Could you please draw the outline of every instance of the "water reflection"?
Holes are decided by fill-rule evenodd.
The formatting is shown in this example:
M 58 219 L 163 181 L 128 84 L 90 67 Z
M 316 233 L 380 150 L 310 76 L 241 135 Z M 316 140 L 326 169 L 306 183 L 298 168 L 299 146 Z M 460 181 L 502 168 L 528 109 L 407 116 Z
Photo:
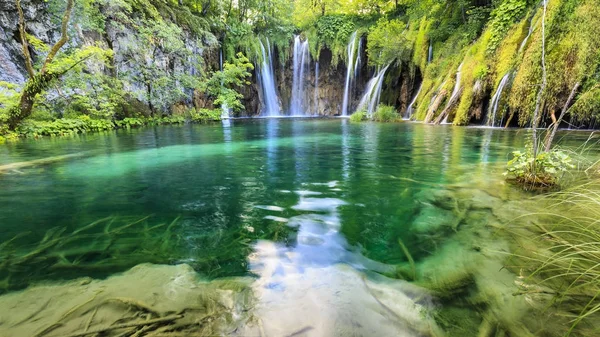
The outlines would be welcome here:
M 313 190 L 295 191 L 299 201 L 290 208 L 301 213 L 288 219 L 272 215 L 265 216 L 264 220 L 285 223 L 290 227 L 297 228 L 296 241 L 292 246 L 271 241 L 261 240 L 254 245 L 254 252 L 249 256 L 250 270 L 259 277 L 253 287 L 259 302 L 255 312 L 260 321 L 259 328 L 261 335 L 290 336 L 300 333 L 304 336 L 338 336 L 345 335 L 368 336 L 403 336 L 428 335 L 436 329 L 435 324 L 424 315 L 429 305 L 427 292 L 400 281 L 393 281 L 380 276 L 370 281 L 358 270 L 376 270 L 380 272 L 390 272 L 395 268 L 366 258 L 349 246 L 345 238 L 340 232 L 342 224 L 339 208 L 349 204 L 334 196 L 338 186 L 337 180 L 326 183 L 308 184 Z M 281 212 L 285 210 L 275 206 L 256 206 L 263 210 Z M 385 292 L 384 305 L 374 292 Z

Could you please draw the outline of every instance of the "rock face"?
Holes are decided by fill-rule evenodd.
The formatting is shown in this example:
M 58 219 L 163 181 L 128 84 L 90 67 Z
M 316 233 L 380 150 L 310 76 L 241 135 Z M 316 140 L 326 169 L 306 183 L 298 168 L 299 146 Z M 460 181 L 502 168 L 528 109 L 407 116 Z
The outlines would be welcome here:
M 18 16 L 15 1 L 2 1 L 0 4 L 0 81 L 4 81 L 12 83 L 23 84 L 25 80 L 24 74 L 26 73 L 21 49 L 20 38 L 18 30 Z M 49 13 L 45 9 L 45 5 L 43 1 L 22 0 L 22 5 L 25 17 L 28 22 L 28 32 L 39 38 L 43 41 L 52 42 L 58 39 L 56 29 L 47 29 L 54 26 L 50 19 Z
M 331 50 L 323 49 L 320 54 L 319 63 L 318 92 L 315 97 L 316 81 L 316 62 L 312 60 L 306 70 L 307 72 L 305 76 L 303 85 L 305 94 L 303 98 L 306 107 L 310 107 L 311 112 L 320 115 L 332 116 L 341 114 L 344 94 L 346 75 L 346 66 L 342 61 L 333 66 Z M 291 100 L 291 92 L 293 77 L 293 60 L 291 59 L 283 66 L 278 68 L 277 74 L 278 82 L 278 90 L 282 104 L 283 112 L 289 111 Z M 349 111 L 354 111 L 361 97 L 363 91 L 369 79 L 368 67 L 362 66 L 358 72 L 358 76 L 351 88 L 350 95 Z

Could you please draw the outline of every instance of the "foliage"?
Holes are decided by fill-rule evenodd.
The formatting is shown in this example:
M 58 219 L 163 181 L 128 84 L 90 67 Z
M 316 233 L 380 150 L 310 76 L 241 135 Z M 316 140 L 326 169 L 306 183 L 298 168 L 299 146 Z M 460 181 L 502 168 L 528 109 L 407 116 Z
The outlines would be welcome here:
M 320 49 L 327 48 L 332 52 L 332 64 L 337 65 L 340 59 L 345 59 L 347 56 L 347 47 L 350 37 L 357 27 L 352 16 L 341 14 L 332 14 L 319 17 L 307 30 L 307 37 L 311 45 L 311 52 L 315 58 L 319 55 Z
M 102 131 L 111 130 L 114 128 L 114 124 L 110 121 L 102 120 L 93 120 L 86 116 L 82 116 L 72 119 L 58 119 L 54 121 L 38 121 L 28 120 L 21 123 L 16 131 L 20 136 L 27 137 L 54 136 L 64 136 L 73 135 L 90 131 Z
M 213 72 L 212 76 L 204 83 L 200 87 L 214 98 L 214 104 L 218 106 L 224 106 L 235 111 L 242 111 L 244 107 L 240 100 L 244 96 L 234 89 L 247 85 L 252 84 L 246 79 L 252 75 L 249 71 L 254 69 L 253 65 L 242 53 L 238 53 L 231 63 L 225 61 L 222 71 Z
M 368 119 L 367 116 L 367 112 L 364 110 L 360 110 L 355 112 L 350 116 L 350 121 L 355 123 L 365 121 Z
M 597 179 L 548 196 L 547 211 L 533 214 L 531 221 L 526 221 L 525 233 L 519 233 L 518 239 L 522 242 L 521 248 L 515 253 L 513 259 L 518 260 L 522 275 L 519 294 L 525 296 L 530 303 L 538 304 L 547 308 L 553 319 L 557 319 L 563 323 L 559 325 L 562 330 L 557 332 L 564 336 L 590 336 L 598 334 L 598 318 L 600 285 L 598 281 L 600 274 L 598 259 L 600 255 L 600 231 L 597 225 L 600 217 L 600 183 Z M 546 296 L 538 296 L 542 293 Z
M 220 121 L 222 112 L 220 109 L 192 109 L 188 112 L 190 117 L 190 121 L 196 123 L 205 123 L 213 121 Z
M 0 124 L 4 123 L 8 115 L 8 109 L 17 104 L 19 96 L 18 90 L 18 85 L 6 82 L 0 81 Z
M 575 115 L 579 120 L 588 120 L 592 117 L 600 118 L 600 86 L 595 86 L 586 91 L 580 95 L 575 104 L 570 109 L 571 113 Z
M 203 123 L 220 120 L 220 110 L 202 109 L 198 111 L 192 110 L 184 116 L 136 117 L 129 117 L 119 120 L 96 119 L 86 115 L 83 115 L 72 118 L 63 118 L 52 120 L 37 120 L 29 119 L 20 124 L 15 134 L 6 134 L 7 138 L 12 139 L 16 137 L 35 138 L 43 136 L 69 136 L 93 132 L 102 132 L 117 129 L 129 129 L 153 125 L 161 125 L 182 124 L 187 122 L 196 123 Z
M 403 33 L 407 24 L 399 20 L 389 20 L 381 18 L 377 23 L 369 32 L 367 47 L 368 53 L 369 63 L 375 65 L 382 66 L 388 64 L 396 59 L 401 62 L 410 60 L 412 47 L 410 42 L 404 37 Z
M 378 122 L 395 122 L 399 120 L 399 116 L 396 110 L 393 106 L 381 105 L 379 105 L 377 109 L 373 114 L 372 120 Z
M 527 189 L 543 187 L 551 187 L 557 184 L 562 176 L 570 169 L 574 168 L 573 162 L 571 157 L 562 151 L 554 149 L 548 152 L 540 152 L 534 160 L 533 155 L 531 151 L 524 152 L 518 151 L 513 151 L 513 157 L 508 163 L 505 175 L 512 177 L 520 184 Z
M 490 53 L 496 50 L 502 40 L 513 24 L 522 18 L 527 8 L 527 0 L 504 0 L 495 8 L 491 11 L 491 20 L 490 24 L 491 28 L 491 35 L 490 42 L 487 49 Z

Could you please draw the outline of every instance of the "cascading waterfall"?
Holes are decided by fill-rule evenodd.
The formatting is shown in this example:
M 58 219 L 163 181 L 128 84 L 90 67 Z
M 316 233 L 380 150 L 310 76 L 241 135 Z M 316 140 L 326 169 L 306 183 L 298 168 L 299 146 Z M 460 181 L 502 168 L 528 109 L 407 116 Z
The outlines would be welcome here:
M 430 63 L 432 62 L 433 58 L 433 48 L 431 40 L 429 45 L 428 52 L 428 58 L 427 62 Z
M 451 105 L 454 104 L 457 99 L 460 92 L 461 84 L 461 75 L 463 64 L 462 62 L 457 69 L 456 78 L 456 82 L 452 93 L 444 110 L 446 114 L 442 122 L 442 124 L 444 124 L 448 123 L 448 118 L 449 114 L 448 109 L 451 108 Z
M 354 65 L 354 78 L 355 80 L 358 79 L 360 73 L 359 72 L 361 65 L 362 61 L 361 57 L 362 43 L 362 39 L 359 35 L 358 38 L 358 47 L 356 53 L 356 61 Z
M 314 95 L 313 99 L 314 103 L 314 115 L 318 115 L 319 113 L 319 95 L 318 97 L 319 89 L 319 61 L 315 62 L 315 80 Z
M 304 104 L 305 93 L 304 93 L 305 69 L 310 60 L 308 44 L 308 40 L 301 41 L 300 36 L 296 36 L 294 40 L 293 55 L 293 70 L 292 93 L 290 112 L 292 116 L 302 116 L 306 114 L 307 107 Z
M 230 110 L 231 110 L 227 105 L 227 103 L 223 103 L 221 106 L 222 112 L 221 118 L 223 119 L 227 119 L 230 118 Z M 220 61 L 220 71 L 223 71 L 223 52 L 221 48 L 219 57 Z M 223 88 L 223 81 L 221 81 L 221 88 Z
M 389 63 L 388 65 L 378 71 L 376 75 L 368 82 L 366 90 L 362 98 L 361 99 L 357 110 L 366 110 L 367 116 L 372 117 L 375 110 L 379 104 L 382 86 L 384 77 L 386 72 L 390 65 Z
M 412 117 L 413 111 L 413 107 L 416 102 L 419 95 L 422 89 L 423 85 L 423 83 L 422 82 L 417 92 L 407 108 L 405 115 L 405 119 L 409 119 Z
M 279 102 L 275 88 L 275 82 L 272 64 L 273 64 L 271 50 L 268 38 L 267 41 L 268 52 L 261 40 L 260 44 L 262 56 L 262 63 L 260 69 L 260 74 L 265 106 L 264 108 L 263 115 L 270 117 L 275 117 L 280 116 L 280 111 Z
M 509 71 L 508 73 L 504 75 L 499 84 L 497 89 L 490 102 L 490 105 L 488 111 L 488 118 L 486 124 L 488 126 L 495 127 L 496 116 L 502 96 L 503 91 L 506 86 L 509 82 L 511 74 Z
M 348 116 L 348 111 L 349 93 L 352 76 L 354 73 L 353 69 L 354 64 L 357 38 L 357 32 L 355 31 L 351 36 L 347 48 L 347 54 L 348 58 L 346 64 L 347 62 L 347 70 L 345 86 L 342 107 L 342 116 Z

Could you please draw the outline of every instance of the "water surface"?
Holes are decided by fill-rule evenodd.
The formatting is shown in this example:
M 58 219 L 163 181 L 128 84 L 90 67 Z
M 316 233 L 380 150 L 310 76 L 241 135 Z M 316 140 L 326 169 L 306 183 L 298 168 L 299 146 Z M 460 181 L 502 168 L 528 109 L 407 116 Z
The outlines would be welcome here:
M 491 210 L 496 205 L 528 196 L 503 181 L 502 172 L 511 151 L 523 147 L 526 131 L 409 124 L 352 124 L 345 120 L 268 119 L 264 120 L 234 120 L 207 126 L 169 126 L 82 136 L 71 139 L 41 139 L 8 144 L 0 148 L 0 165 L 71 154 L 41 165 L 21 166 L 0 176 L 0 243 L 18 237 L 2 248 L 18 267 L 0 269 L 0 279 L 6 279 L 3 291 L 19 289 L 38 281 L 86 276 L 103 277 L 126 270 L 140 263 L 174 264 L 185 263 L 206 278 L 249 275 L 257 277 L 261 296 L 276 307 L 290 307 L 301 295 L 313 293 L 324 301 L 319 307 L 342 305 L 329 295 L 337 290 L 353 293 L 361 273 L 385 275 L 394 278 L 410 278 L 409 261 L 420 266 L 411 273 L 429 274 L 420 267 L 435 263 L 436 254 L 448 254 L 447 238 L 459 236 L 463 227 L 475 233 L 497 219 Z M 571 133 L 561 141 L 568 146 L 586 140 L 587 134 Z M 306 279 L 324 279 L 323 284 L 306 283 Z M 381 334 L 397 330 L 365 330 Z M 285 333 L 277 327 L 270 327 L 274 334 Z M 341 264 L 351 269 L 330 269 Z M 317 309 L 304 305 L 306 313 Z M 325 293 L 315 291 L 321 287 L 328 289 Z

